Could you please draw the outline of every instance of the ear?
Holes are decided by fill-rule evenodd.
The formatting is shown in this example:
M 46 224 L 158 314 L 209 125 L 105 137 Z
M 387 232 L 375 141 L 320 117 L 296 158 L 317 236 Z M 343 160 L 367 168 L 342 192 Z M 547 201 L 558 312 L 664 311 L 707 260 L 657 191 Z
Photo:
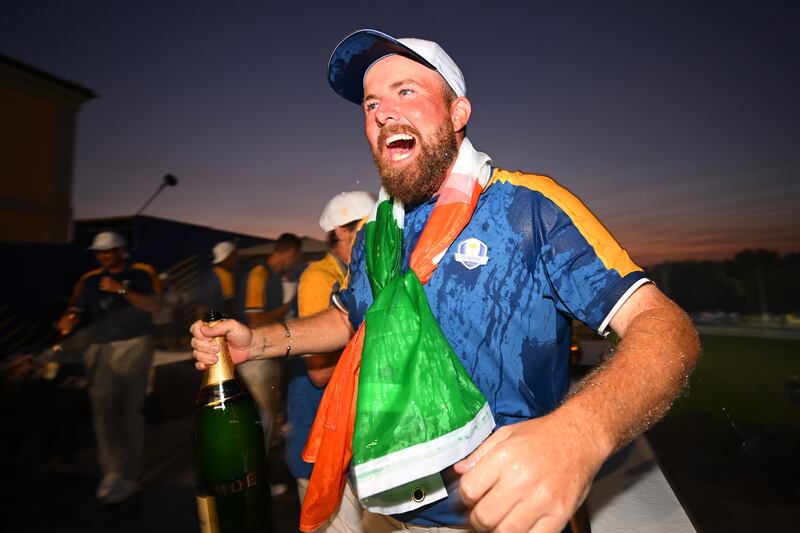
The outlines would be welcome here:
M 458 132 L 465 128 L 471 114 L 471 105 L 468 99 L 462 96 L 455 99 L 451 104 L 451 119 L 454 131 Z

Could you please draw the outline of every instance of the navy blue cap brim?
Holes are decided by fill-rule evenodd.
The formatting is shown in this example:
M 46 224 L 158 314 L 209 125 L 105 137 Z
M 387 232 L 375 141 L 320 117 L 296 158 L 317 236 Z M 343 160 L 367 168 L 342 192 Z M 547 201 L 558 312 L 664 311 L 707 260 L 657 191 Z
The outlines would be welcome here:
M 421 56 L 394 38 L 376 30 L 365 29 L 354 32 L 342 40 L 332 53 L 328 65 L 328 79 L 331 86 L 338 95 L 361 106 L 364 97 L 363 84 L 363 79 L 366 72 L 373 63 L 386 56 L 395 54 L 403 56 L 418 62 L 436 71 L 434 66 Z

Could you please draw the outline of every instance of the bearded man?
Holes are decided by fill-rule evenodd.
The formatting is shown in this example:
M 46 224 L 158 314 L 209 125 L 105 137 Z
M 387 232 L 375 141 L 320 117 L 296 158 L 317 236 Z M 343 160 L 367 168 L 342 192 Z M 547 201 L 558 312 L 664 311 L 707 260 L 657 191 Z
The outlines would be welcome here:
M 418 39 L 398 39 L 370 29 L 348 35 L 336 48 L 329 62 L 328 79 L 335 92 L 363 108 L 366 135 L 384 184 L 375 212 L 354 243 L 347 286 L 334 296 L 335 309 L 287 324 L 252 330 L 232 321 L 212 329 L 197 323 L 192 326 L 194 353 L 199 370 L 216 361 L 214 336 L 226 335 L 235 361 L 339 349 L 353 337 L 341 357 L 322 402 L 303 457 L 316 461 L 301 517 L 302 531 L 321 525 L 347 481 L 336 473 L 352 457 L 351 476 L 362 504 L 371 511 L 384 513 L 397 531 L 478 530 L 560 532 L 586 496 L 593 477 L 608 456 L 662 416 L 683 385 L 700 352 L 696 332 L 687 316 L 655 287 L 596 218 L 577 198 L 548 177 L 495 168 L 489 156 L 476 150 L 465 135 L 471 109 L 462 72 L 437 43 Z M 571 320 L 582 321 L 603 335 L 613 330 L 621 339 L 613 358 L 567 398 Z

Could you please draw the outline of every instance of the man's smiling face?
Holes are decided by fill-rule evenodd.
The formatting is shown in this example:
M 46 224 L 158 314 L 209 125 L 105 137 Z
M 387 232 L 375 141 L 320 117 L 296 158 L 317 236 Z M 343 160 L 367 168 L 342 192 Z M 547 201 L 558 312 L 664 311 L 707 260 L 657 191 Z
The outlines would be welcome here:
M 458 149 L 451 112 L 451 100 L 447 95 L 443 79 L 434 71 L 416 62 L 394 54 L 380 60 L 369 69 L 364 78 L 364 94 L 365 132 L 387 192 L 407 204 L 418 204 L 430 198 L 437 192 L 455 159 Z

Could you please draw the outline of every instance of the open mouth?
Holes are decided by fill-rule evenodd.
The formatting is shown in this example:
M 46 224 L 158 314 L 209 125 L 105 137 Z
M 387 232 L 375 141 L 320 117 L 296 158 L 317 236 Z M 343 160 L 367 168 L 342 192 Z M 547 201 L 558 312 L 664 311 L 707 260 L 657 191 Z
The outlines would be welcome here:
M 404 133 L 397 133 L 388 137 L 385 144 L 387 156 L 389 161 L 394 162 L 404 160 L 412 155 L 417 140 L 411 135 Z

